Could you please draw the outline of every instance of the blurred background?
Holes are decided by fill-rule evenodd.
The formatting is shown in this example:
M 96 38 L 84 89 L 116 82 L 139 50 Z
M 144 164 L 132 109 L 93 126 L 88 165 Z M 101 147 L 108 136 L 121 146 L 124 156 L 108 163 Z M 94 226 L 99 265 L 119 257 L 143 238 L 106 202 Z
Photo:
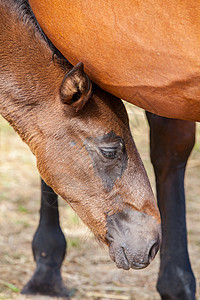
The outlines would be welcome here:
M 33 260 L 31 246 L 33 235 L 37 227 L 39 219 L 40 197 L 40 180 L 36 167 L 35 159 L 28 148 L 4 119 L 0 117 L 0 244 L 0 299 L 54 299 L 49 297 L 36 297 L 20 295 L 19 291 L 32 275 L 35 267 Z M 68 253 L 63 264 L 62 273 L 65 284 L 73 293 L 72 299 L 104 299 L 145 300 L 156 300 L 160 299 L 156 289 L 156 284 L 159 265 L 159 254 L 147 269 L 126 271 L 117 269 L 108 254 L 106 247 L 100 245 L 89 230 L 80 220 L 70 207 L 63 200 L 59 199 L 61 205 L 60 210 L 60 222 L 68 243 Z M 188 164 L 185 179 L 187 203 L 187 221 L 190 258 L 197 282 L 197 299 L 200 300 L 200 190 L 200 127 L 197 123 L 197 134 L 196 143 Z M 128 104 L 127 109 L 129 114 L 132 133 L 138 149 L 144 163 L 153 188 L 155 192 L 154 174 L 149 157 L 149 130 L 143 110 Z

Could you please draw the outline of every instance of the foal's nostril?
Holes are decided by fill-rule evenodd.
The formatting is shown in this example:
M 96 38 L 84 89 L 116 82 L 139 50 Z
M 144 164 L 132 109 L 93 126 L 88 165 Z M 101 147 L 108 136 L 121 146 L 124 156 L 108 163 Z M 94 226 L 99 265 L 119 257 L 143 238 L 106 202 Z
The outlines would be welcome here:
M 154 259 L 159 249 L 159 245 L 158 242 L 157 242 L 153 243 L 153 244 L 150 249 L 148 259 L 149 259 L 149 263 Z

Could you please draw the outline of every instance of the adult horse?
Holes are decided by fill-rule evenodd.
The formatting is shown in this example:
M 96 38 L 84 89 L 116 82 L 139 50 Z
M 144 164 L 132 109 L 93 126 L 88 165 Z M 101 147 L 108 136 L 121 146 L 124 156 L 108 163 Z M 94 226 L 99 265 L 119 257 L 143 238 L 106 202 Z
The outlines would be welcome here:
M 160 0 L 152 1 L 148 0 L 136 1 L 103 1 L 63 0 L 50 1 L 44 0 L 30 0 L 31 6 L 41 27 L 54 44 L 73 65 L 82 59 L 90 77 L 100 86 L 111 93 L 153 113 L 147 113 L 151 131 L 151 158 L 155 169 L 158 201 L 162 217 L 163 239 L 161 254 L 161 263 L 157 287 L 163 299 L 195 299 L 195 282 L 188 257 L 185 218 L 184 176 L 186 162 L 194 143 L 195 135 L 195 126 L 193 122 L 182 121 L 159 117 L 154 114 L 167 117 L 200 122 L 200 3 L 196 1 L 178 0 L 175 5 L 173 0 L 164 1 Z
M 53 1 L 43 0 L 30 0 L 31 6 L 41 27 L 54 44 L 73 65 L 82 60 L 87 72 L 92 80 L 105 90 L 117 96 L 149 111 L 166 117 L 200 121 L 200 26 L 200 1 L 177 0 L 175 5 L 173 0 L 164 1 L 160 0 L 132 0 L 118 1 L 108 0 L 104 2 L 92 0 L 57 0 Z

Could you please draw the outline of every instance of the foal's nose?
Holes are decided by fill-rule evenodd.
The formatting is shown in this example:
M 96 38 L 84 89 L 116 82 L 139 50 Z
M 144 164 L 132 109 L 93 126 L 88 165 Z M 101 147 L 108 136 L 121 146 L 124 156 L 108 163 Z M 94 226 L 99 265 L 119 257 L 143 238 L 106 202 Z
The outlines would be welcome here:
M 135 254 L 135 250 L 134 247 L 130 248 L 126 243 L 122 243 L 120 248 L 115 247 L 113 243 L 112 242 L 109 249 L 111 258 L 115 261 L 116 265 L 118 268 L 122 268 L 126 270 L 129 270 L 130 268 L 137 269 L 142 269 L 148 266 L 154 258 L 157 253 L 159 249 L 159 244 L 156 240 L 150 248 L 146 251 L 140 251 L 139 253 L 138 249 Z
M 150 243 L 150 246 L 148 250 L 147 249 L 146 254 L 144 250 L 143 257 L 134 257 L 130 254 L 130 250 L 127 244 L 126 243 L 122 243 L 121 247 L 122 249 L 121 255 L 122 254 L 121 260 L 118 258 L 117 257 L 118 253 L 115 258 L 118 262 L 119 259 L 119 263 L 117 263 L 117 267 L 119 268 L 128 269 L 132 268 L 135 269 L 141 269 L 147 267 L 151 262 L 153 260 L 159 249 L 159 245 L 157 241 L 152 243 L 154 244 L 152 246 Z M 124 263 L 121 262 L 123 261 Z
M 158 241 L 153 242 L 153 244 L 150 248 L 149 252 L 148 253 L 148 262 L 151 263 L 155 257 L 158 251 L 159 251 L 160 245 L 160 240 Z
M 125 212 L 121 212 L 112 216 L 108 217 L 107 222 L 108 228 L 107 239 L 109 243 L 109 252 L 111 257 L 115 262 L 118 268 L 122 268 L 126 270 L 131 268 L 136 269 L 141 269 L 147 267 L 151 262 L 154 258 L 159 249 L 161 241 L 161 229 L 159 224 L 150 216 L 143 213 L 136 211 L 130 210 Z

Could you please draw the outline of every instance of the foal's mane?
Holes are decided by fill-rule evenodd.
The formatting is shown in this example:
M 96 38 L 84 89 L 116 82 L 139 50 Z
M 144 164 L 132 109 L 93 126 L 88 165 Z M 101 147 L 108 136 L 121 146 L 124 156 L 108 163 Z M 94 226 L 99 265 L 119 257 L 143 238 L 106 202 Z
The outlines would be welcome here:
M 71 67 L 71 65 L 58 49 L 57 49 L 45 34 L 37 21 L 33 12 L 31 8 L 28 0 L 3 0 L 12 2 L 16 9 L 18 13 L 19 18 L 28 26 L 34 27 L 35 33 L 36 31 L 47 44 L 52 51 L 52 57 L 53 61 L 56 57 L 59 61 L 60 65 L 64 67 L 64 69 L 66 65 Z

